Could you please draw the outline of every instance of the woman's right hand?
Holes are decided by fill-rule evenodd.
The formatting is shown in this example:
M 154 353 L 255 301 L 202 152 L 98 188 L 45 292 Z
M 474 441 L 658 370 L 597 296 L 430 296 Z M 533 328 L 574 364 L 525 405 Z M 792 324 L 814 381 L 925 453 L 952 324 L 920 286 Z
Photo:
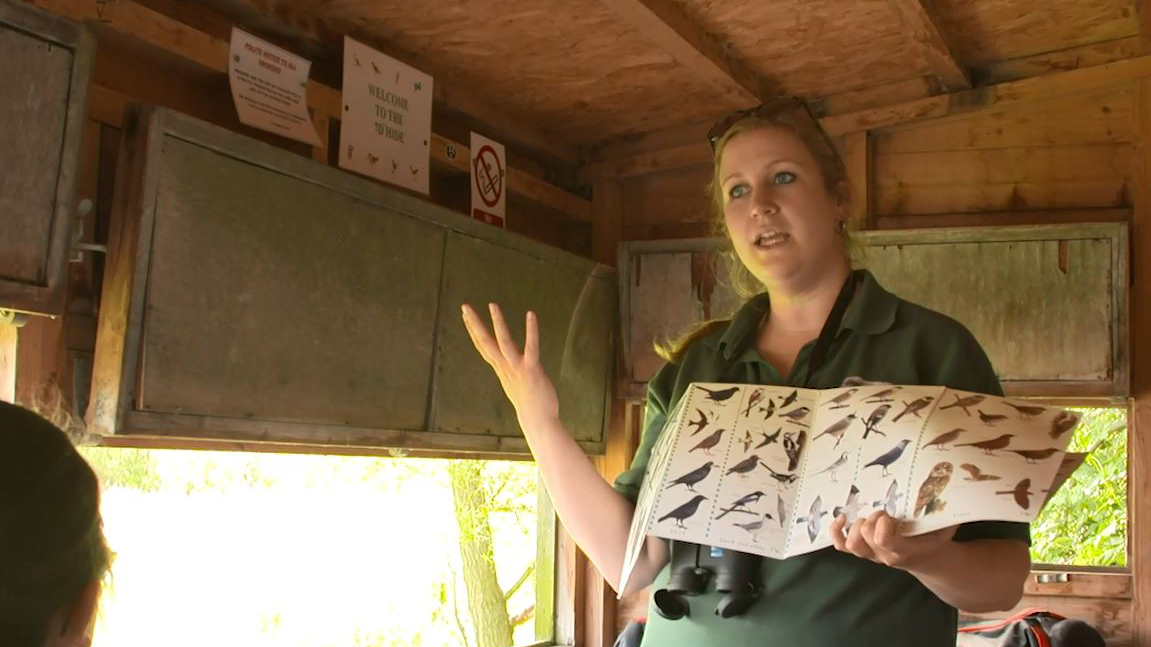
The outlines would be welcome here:
M 494 333 L 494 339 L 483 321 L 469 305 L 463 304 L 462 311 L 464 323 L 474 345 L 483 358 L 494 370 L 505 393 L 515 408 L 520 426 L 526 433 L 541 426 L 558 420 L 558 399 L 555 388 L 543 369 L 539 359 L 539 335 L 536 315 L 530 311 L 526 313 L 524 351 L 520 352 L 508 329 L 499 306 L 489 303 Z

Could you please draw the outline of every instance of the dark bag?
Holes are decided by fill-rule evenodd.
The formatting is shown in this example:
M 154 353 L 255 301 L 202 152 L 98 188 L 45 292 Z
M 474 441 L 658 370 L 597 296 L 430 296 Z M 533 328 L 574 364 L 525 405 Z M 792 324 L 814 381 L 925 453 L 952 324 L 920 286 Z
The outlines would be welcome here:
M 1004 620 L 964 623 L 959 630 L 958 647 L 1107 647 L 1099 632 L 1081 620 L 1068 619 L 1058 614 L 1035 608 L 1027 608 Z

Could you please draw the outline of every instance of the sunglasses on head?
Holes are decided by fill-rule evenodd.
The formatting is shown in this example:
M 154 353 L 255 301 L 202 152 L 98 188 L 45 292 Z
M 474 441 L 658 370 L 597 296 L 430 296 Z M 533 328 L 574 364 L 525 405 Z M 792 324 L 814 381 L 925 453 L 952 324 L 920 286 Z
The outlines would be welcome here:
M 750 117 L 754 117 L 768 119 L 795 110 L 803 110 L 809 118 L 818 123 L 817 119 L 803 99 L 797 96 L 786 96 L 772 99 L 752 108 L 736 111 L 724 117 L 715 123 L 709 130 L 707 136 L 713 153 L 719 141 L 731 127 L 741 120 Z

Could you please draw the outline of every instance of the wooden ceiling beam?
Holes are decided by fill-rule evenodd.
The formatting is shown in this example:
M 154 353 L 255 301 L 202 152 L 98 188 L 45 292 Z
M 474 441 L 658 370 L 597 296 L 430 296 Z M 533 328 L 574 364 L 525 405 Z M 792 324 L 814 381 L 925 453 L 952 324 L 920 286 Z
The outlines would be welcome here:
M 600 0 L 636 28 L 645 40 L 666 52 L 682 65 L 690 70 L 696 78 L 709 84 L 720 94 L 717 98 L 733 107 L 746 107 L 771 97 L 779 91 L 768 80 L 763 78 L 742 62 L 731 56 L 722 42 L 704 30 L 698 23 L 685 13 L 680 5 L 672 0 Z
M 922 0 L 888 0 L 894 11 L 899 15 L 907 37 L 913 44 L 926 57 L 932 74 L 938 77 L 946 92 L 968 89 L 972 87 L 970 75 L 960 63 L 957 54 L 957 49 L 940 27 L 938 21 Z

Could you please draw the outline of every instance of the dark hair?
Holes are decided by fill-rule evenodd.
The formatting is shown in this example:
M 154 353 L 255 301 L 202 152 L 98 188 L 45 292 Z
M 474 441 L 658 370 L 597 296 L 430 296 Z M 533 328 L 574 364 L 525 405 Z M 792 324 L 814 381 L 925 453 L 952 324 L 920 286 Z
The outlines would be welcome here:
M 736 255 L 732 246 L 724 215 L 724 203 L 720 167 L 725 147 L 731 139 L 742 133 L 771 128 L 782 129 L 795 135 L 810 152 L 820 171 L 827 193 L 839 200 L 851 202 L 851 189 L 844 163 L 818 122 L 807 109 L 800 106 L 796 109 L 762 114 L 750 114 L 731 120 L 722 133 L 716 133 L 711 141 L 713 152 L 713 177 L 707 188 L 711 209 L 708 229 L 710 236 L 727 240 L 725 247 L 720 253 L 719 266 L 727 268 L 726 276 L 720 277 L 743 302 L 761 292 L 763 287 Z M 668 341 L 657 341 L 654 346 L 658 355 L 671 362 L 678 362 L 688 347 L 696 340 L 710 334 L 727 323 L 728 319 L 716 319 L 694 325 L 678 338 Z M 849 230 L 843 231 L 845 253 L 850 259 L 857 251 Z
M 98 479 L 62 430 L 27 409 L 0 402 L 0 643 L 7 647 L 40 647 L 46 642 L 48 627 L 56 614 L 69 609 L 89 583 L 100 580 L 109 569 L 110 555 L 104 538 L 99 507 Z

